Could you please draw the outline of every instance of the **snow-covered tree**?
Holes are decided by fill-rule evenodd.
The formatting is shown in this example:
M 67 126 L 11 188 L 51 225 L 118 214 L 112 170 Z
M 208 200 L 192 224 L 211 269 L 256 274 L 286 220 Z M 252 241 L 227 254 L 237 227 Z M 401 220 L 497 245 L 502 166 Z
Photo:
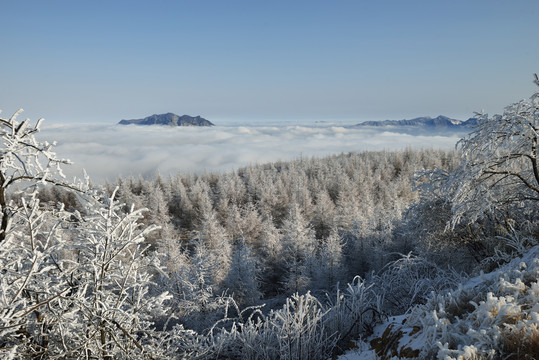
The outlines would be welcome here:
M 447 191 L 453 194 L 453 215 L 451 223 L 452 228 L 461 221 L 472 223 L 490 213 L 499 216 L 505 216 L 500 212 L 514 204 L 524 208 L 527 204 L 539 202 L 539 155 L 538 151 L 539 127 L 539 92 L 535 92 L 530 99 L 522 100 L 506 107 L 502 115 L 490 117 L 486 114 L 478 114 L 477 125 L 474 132 L 457 143 L 462 155 L 461 165 L 450 174 L 444 186 Z M 539 87 L 539 81 L 536 74 L 535 82 Z
M 225 227 L 227 231 L 228 237 L 234 241 L 241 239 L 247 244 L 261 247 L 259 242 L 262 224 L 262 219 L 255 205 L 250 203 L 240 208 L 235 204 L 230 205 L 228 209 L 228 215 L 225 221 Z
M 232 251 L 232 246 L 230 241 L 226 236 L 226 231 L 219 223 L 214 212 L 211 208 L 208 212 L 203 213 L 197 233 L 197 237 L 209 250 L 213 252 L 215 258 L 215 262 L 212 267 L 213 281 L 217 284 L 221 283 L 224 279 L 229 270 L 230 262 Z
M 176 311 L 180 316 L 182 320 L 192 328 L 201 330 L 211 326 L 217 319 L 217 311 L 223 307 L 225 301 L 219 292 L 219 286 L 216 282 L 215 277 L 219 270 L 219 257 L 201 239 L 194 239 L 191 244 L 192 252 L 189 258 L 190 264 L 182 267 L 181 271 L 175 274 L 178 289 L 180 290 L 179 297 L 176 302 L 178 307 Z
M 197 311 L 202 313 L 206 313 L 216 309 L 211 303 L 215 293 L 216 286 L 212 274 L 214 272 L 213 268 L 217 263 L 215 254 L 210 251 L 205 243 L 199 240 L 195 240 L 193 243 L 194 249 L 193 254 L 191 257 L 192 267 L 189 269 L 188 280 L 191 286 L 190 293 L 186 293 L 186 300 L 191 301 L 191 305 L 194 309 L 190 312 Z
M 59 325 L 69 318 L 69 310 L 62 305 L 73 290 L 68 271 L 63 264 L 63 257 L 67 242 L 62 231 L 62 226 L 69 214 L 62 208 L 46 210 L 41 209 L 37 198 L 23 198 L 17 212 L 10 217 L 11 225 L 6 237 L 0 245 L 0 336 L 2 340 L 0 346 L 0 356 L 5 357 L 11 352 L 24 356 L 48 355 L 56 351 L 52 350 L 59 344 L 53 342 Z
M 144 223 L 147 225 L 156 225 L 160 228 L 146 236 L 147 243 L 151 244 L 153 249 L 160 248 L 164 245 L 165 249 L 176 245 L 177 241 L 173 226 L 170 220 L 168 202 L 167 204 L 166 196 L 162 188 L 164 185 L 159 185 L 159 181 L 155 181 L 149 183 L 144 192 L 145 203 L 148 210 L 145 216 Z
M 321 189 L 318 193 L 316 199 L 316 204 L 314 208 L 313 221 L 312 221 L 317 237 L 324 238 L 328 236 L 331 230 L 332 226 L 334 226 L 335 205 L 332 200 L 328 193 L 325 189 Z
M 285 265 L 282 260 L 283 250 L 283 245 L 281 241 L 281 235 L 274 223 L 271 215 L 266 215 L 262 217 L 259 241 L 260 246 L 255 249 L 256 250 L 257 258 L 260 259 L 260 265 L 263 270 L 261 275 L 264 286 L 262 290 L 265 294 L 275 294 L 280 292 L 280 285 L 285 269 Z
M 181 226 L 189 229 L 192 225 L 194 214 L 193 206 L 187 193 L 187 189 L 182 178 L 179 173 L 178 175 L 169 179 L 171 191 L 171 196 L 168 201 L 171 218 L 175 226 Z
M 194 184 L 190 186 L 188 195 L 191 201 L 193 207 L 194 215 L 198 219 L 198 224 L 195 220 L 195 226 L 198 225 L 200 222 L 204 214 L 208 214 L 215 211 L 214 208 L 212 191 L 208 183 L 202 178 L 197 178 Z
M 303 216 L 297 203 L 294 203 L 290 208 L 288 217 L 284 220 L 283 227 L 283 239 L 282 237 L 283 246 L 284 260 L 287 265 L 287 273 L 284 284 L 285 289 L 293 293 L 306 291 L 310 284 L 313 274 L 315 260 L 316 240 L 313 231 Z
M 0 233 L 0 242 L 4 240 L 10 224 L 10 219 L 17 210 L 17 204 L 9 200 L 10 191 L 16 187 L 18 191 L 33 191 L 42 184 L 55 184 L 78 190 L 81 188 L 65 180 L 61 165 L 70 164 L 69 160 L 58 158 L 52 150 L 54 143 L 42 142 L 37 141 L 34 135 L 39 131 L 39 127 L 43 119 L 39 119 L 33 128 L 28 118 L 19 123 L 17 119 L 22 111 L 22 108 L 8 119 L 0 118 L 0 136 L 1 140 L 0 157 L 0 208 L 1 212 Z
M 29 121 L 17 122 L 18 112 L 8 120 L 0 118 L 0 203 L 3 218 L 1 228 L 0 259 L 0 355 L 4 358 L 124 358 L 165 357 L 168 347 L 163 346 L 168 335 L 154 330 L 154 321 L 164 314 L 167 293 L 148 296 L 155 275 L 162 270 L 156 257 L 148 256 L 140 243 L 154 227 L 140 228 L 141 211 L 132 211 L 124 214 L 113 194 L 109 199 L 102 191 L 89 189 L 89 181 L 76 183 L 66 181 L 62 173 L 61 166 L 70 162 L 60 159 L 51 151 L 53 144 L 38 142 L 34 137 L 40 122 L 34 127 L 28 127 Z M 79 203 L 85 206 L 80 212 L 73 208 L 67 211 L 62 204 L 54 206 L 54 198 L 64 197 L 64 192 L 51 191 L 53 199 L 46 204 L 41 204 L 38 195 L 40 187 L 49 184 L 78 192 Z
M 230 270 L 224 282 L 224 286 L 227 290 L 228 294 L 234 298 L 238 305 L 251 305 L 261 298 L 260 285 L 260 267 L 250 248 L 243 239 L 239 239 L 234 246 L 233 251 Z
M 70 189 L 81 191 L 86 187 L 83 183 L 75 184 L 67 182 L 60 167 L 70 161 L 57 158 L 52 150 L 53 144 L 38 141 L 34 136 L 39 130 L 41 119 L 33 126 L 29 126 L 29 118 L 19 123 L 16 119 L 22 110 L 18 110 L 10 119 L 0 118 L 0 204 L 2 220 L 0 226 L 0 325 L 0 354 L 5 357 L 7 352 L 30 355 L 48 354 L 54 346 L 50 344 L 51 337 L 64 313 L 61 303 L 63 298 L 72 291 L 72 285 L 65 273 L 62 263 L 67 241 L 64 231 L 64 226 L 69 215 L 62 206 L 43 206 L 38 199 L 38 190 L 46 184 L 60 185 Z
M 105 195 L 86 196 L 86 209 L 85 214 L 80 215 L 73 247 L 76 254 L 76 271 L 73 272 L 78 291 L 73 296 L 74 324 L 60 334 L 63 343 L 72 344 L 67 356 L 79 356 L 82 351 L 86 358 L 98 357 L 103 359 L 122 358 L 151 358 L 156 350 L 144 345 L 155 336 L 154 321 L 165 314 L 166 307 L 163 303 L 171 297 L 165 292 L 152 297 L 148 295 L 156 274 L 163 272 L 157 257 L 147 254 L 148 246 L 143 244 L 145 236 L 156 228 L 152 226 L 141 228 L 142 210 L 132 211 L 124 215 L 121 209 L 121 204 L 114 199 L 115 191 L 110 198 Z
M 322 243 L 318 252 L 316 272 L 317 274 L 316 278 L 318 287 L 327 290 L 333 290 L 339 282 L 345 279 L 344 274 L 344 259 L 343 252 L 344 242 L 336 229 L 332 229 L 329 235 Z
M 362 219 L 359 212 L 359 195 L 356 189 L 347 181 L 343 181 L 343 185 L 344 189 L 339 192 L 335 207 L 335 225 L 342 229 L 350 229 Z
M 123 209 L 125 213 L 129 212 L 133 206 L 136 209 L 143 207 L 143 197 L 134 193 L 132 186 L 134 182 L 134 179 L 130 179 L 118 179 L 116 183 L 116 187 L 118 188 L 116 195 L 116 199 L 123 205 Z M 111 190 L 108 194 L 111 194 L 114 189 Z

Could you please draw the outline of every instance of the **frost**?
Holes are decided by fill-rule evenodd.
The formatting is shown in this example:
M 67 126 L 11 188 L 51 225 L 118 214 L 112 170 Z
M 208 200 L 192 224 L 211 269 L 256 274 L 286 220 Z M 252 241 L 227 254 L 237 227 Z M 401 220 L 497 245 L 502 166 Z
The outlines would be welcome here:
M 517 333 L 519 342 L 525 345 L 538 334 L 536 305 L 539 301 L 536 282 L 526 285 L 523 279 L 532 276 L 537 279 L 538 264 L 535 260 L 539 252 L 539 247 L 533 247 L 523 259 L 517 258 L 497 271 L 470 279 L 455 291 L 442 295 L 435 295 L 424 305 L 420 305 L 413 310 L 407 320 L 409 326 L 419 326 L 425 339 L 423 355 L 435 353 L 439 359 L 466 359 L 487 358 L 493 354 L 506 351 L 513 343 Z M 468 302 L 472 306 L 468 307 L 460 305 Z

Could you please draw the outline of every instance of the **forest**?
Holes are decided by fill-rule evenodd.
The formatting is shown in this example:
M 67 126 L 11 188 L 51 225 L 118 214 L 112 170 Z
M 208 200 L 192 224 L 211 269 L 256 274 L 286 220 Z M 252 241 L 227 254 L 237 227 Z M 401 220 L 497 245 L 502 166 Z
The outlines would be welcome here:
M 537 142 L 539 137 L 539 92 L 527 99 L 508 106 L 502 115 L 478 114 L 478 126 L 451 151 L 429 149 L 335 154 L 331 156 L 252 165 L 228 172 L 181 173 L 163 178 L 122 178 L 96 187 L 88 176 L 70 181 L 61 172 L 70 162 L 57 157 L 53 150 L 55 144 L 38 141 L 40 122 L 18 121 L 19 112 L 8 119 L 1 118 L 0 173 L 0 357 L 8 359 L 331 359 L 354 347 L 391 318 L 402 315 L 422 340 L 419 349 L 389 347 L 391 328 L 370 342 L 374 358 L 402 357 L 460 359 L 533 359 L 539 355 L 539 260 L 537 256 L 539 177 Z

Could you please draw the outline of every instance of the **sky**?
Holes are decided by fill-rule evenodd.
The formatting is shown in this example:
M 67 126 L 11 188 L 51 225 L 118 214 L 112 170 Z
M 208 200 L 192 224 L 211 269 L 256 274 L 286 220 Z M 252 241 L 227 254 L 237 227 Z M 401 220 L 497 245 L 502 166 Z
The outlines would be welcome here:
M 352 121 L 395 119 L 443 115 L 463 120 L 482 109 L 491 114 L 500 113 L 504 106 L 530 96 L 536 90 L 531 78 L 539 69 L 539 2 L 535 0 L 502 1 L 496 0 L 437 1 L 429 0 L 346 1 L 291 0 L 259 1 L 181 1 L 146 1 L 128 0 L 102 1 L 42 0 L 12 1 L 2 0 L 0 4 L 0 107 L 5 118 L 20 108 L 26 109 L 23 116 L 33 119 L 44 117 L 48 123 L 75 124 L 114 124 L 123 119 L 142 118 L 149 115 L 169 112 L 203 116 L 218 125 L 227 121 L 309 120 Z

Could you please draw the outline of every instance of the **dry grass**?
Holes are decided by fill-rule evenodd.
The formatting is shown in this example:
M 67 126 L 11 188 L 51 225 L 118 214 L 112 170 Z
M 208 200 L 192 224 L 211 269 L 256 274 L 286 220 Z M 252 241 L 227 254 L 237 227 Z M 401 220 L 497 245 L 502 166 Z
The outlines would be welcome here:
M 539 360 L 539 328 L 530 329 L 528 328 L 523 328 L 515 331 L 514 329 L 506 328 L 501 337 L 501 345 L 504 356 L 503 358 L 509 360 Z

